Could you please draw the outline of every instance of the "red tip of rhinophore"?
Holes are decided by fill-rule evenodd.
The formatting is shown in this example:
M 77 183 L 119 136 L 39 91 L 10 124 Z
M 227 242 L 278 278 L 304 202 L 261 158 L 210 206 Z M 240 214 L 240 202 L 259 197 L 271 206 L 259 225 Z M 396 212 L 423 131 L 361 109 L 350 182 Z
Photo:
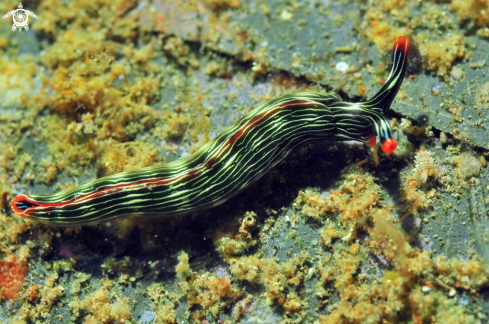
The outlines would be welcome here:
M 395 139 L 393 138 L 389 138 L 391 139 L 388 139 L 383 142 L 381 147 L 383 152 L 390 154 L 394 152 L 397 146 L 397 143 Z
M 375 146 L 377 142 L 377 139 L 375 135 L 369 135 L 368 137 L 367 135 L 366 141 L 364 143 L 369 146 Z
M 394 45 L 394 51 L 397 49 L 401 50 L 405 55 L 407 54 L 409 47 L 410 42 L 409 38 L 408 38 L 404 36 L 399 36 L 401 37 L 398 37 Z

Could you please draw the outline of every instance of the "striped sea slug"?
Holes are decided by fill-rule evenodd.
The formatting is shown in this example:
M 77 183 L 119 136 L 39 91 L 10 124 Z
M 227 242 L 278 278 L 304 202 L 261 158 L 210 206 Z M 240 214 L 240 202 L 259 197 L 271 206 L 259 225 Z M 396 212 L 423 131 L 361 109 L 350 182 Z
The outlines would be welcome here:
M 314 142 L 327 140 L 332 141 L 357 140 L 372 146 L 379 140 L 385 153 L 393 153 L 397 144 L 392 135 L 390 125 L 385 116 L 398 91 L 404 77 L 409 41 L 406 37 L 399 37 L 394 45 L 392 69 L 388 78 L 377 94 L 367 101 L 359 103 L 344 102 L 336 94 L 309 92 L 287 94 L 267 102 L 252 110 L 249 114 L 226 129 L 218 136 L 188 157 L 162 165 L 107 176 L 84 184 L 76 188 L 48 195 L 34 195 L 22 194 L 13 199 L 11 206 L 17 215 L 48 224 L 62 226 L 77 226 L 97 223 L 128 215 L 150 215 L 167 216 L 185 214 L 200 211 L 221 204 L 244 190 L 286 157 L 293 150 Z

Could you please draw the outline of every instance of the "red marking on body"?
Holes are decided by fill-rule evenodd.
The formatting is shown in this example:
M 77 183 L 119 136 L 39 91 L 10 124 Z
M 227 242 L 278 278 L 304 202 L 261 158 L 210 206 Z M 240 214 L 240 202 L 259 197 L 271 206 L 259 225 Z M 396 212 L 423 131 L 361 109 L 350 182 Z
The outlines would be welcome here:
M 246 134 L 246 129 L 252 129 L 261 123 L 265 121 L 272 115 L 283 108 L 288 108 L 290 109 L 295 108 L 299 108 L 299 105 L 305 104 L 310 101 L 304 100 L 294 100 L 282 103 L 276 108 L 269 111 L 256 116 L 249 121 L 249 122 L 244 125 L 234 134 L 217 154 L 217 157 L 221 153 L 226 149 L 234 144 L 239 141 L 244 134 Z
M 223 152 L 229 147 L 238 142 L 247 132 L 246 130 L 252 129 L 264 121 L 266 121 L 270 116 L 274 114 L 282 108 L 294 104 L 307 103 L 303 100 L 294 100 L 294 101 L 283 103 L 276 108 L 265 113 L 258 115 L 253 118 L 247 123 L 240 128 L 224 145 L 220 151 L 215 155 L 219 156 Z
M 217 162 L 217 158 L 215 157 L 213 157 L 206 162 L 204 167 L 208 168 L 212 168 L 215 163 Z M 195 171 L 197 171 L 196 169 Z
M 377 142 L 377 137 L 374 135 L 369 135 L 368 137 L 367 135 L 366 141 L 364 143 L 369 146 L 375 146 Z
M 267 120 L 269 116 L 273 115 L 279 110 L 285 107 L 289 108 L 298 108 L 299 105 L 309 102 L 305 100 L 293 100 L 293 101 L 282 103 L 276 108 L 260 115 L 256 116 L 238 130 L 222 147 L 219 151 L 199 168 L 188 172 L 187 174 L 175 179 L 155 179 L 133 183 L 116 185 L 104 188 L 70 200 L 61 202 L 46 203 L 38 202 L 32 199 L 27 195 L 19 195 L 11 201 L 11 206 L 15 213 L 23 217 L 29 217 L 29 212 L 39 208 L 47 208 L 51 207 L 53 209 L 62 207 L 74 203 L 80 203 L 87 200 L 123 191 L 128 188 L 141 187 L 151 187 L 161 185 L 166 185 L 172 183 L 177 183 L 189 180 L 194 177 L 203 170 L 211 168 L 217 163 L 220 156 L 228 149 L 245 135 L 248 129 L 252 129 L 262 122 Z M 28 202 L 31 206 L 25 209 L 19 209 L 16 205 L 23 202 Z
M 280 108 L 283 108 L 289 106 L 304 104 L 308 102 L 309 101 L 304 100 L 301 100 L 297 99 L 299 100 L 288 101 L 290 102 L 285 102 L 281 104 L 280 103 Z
M 229 146 L 233 144 L 241 137 L 244 132 L 244 128 L 240 129 L 225 143 L 225 146 Z
M 242 31 L 241 33 L 240 31 L 240 37 L 242 41 L 246 41 L 248 39 L 248 35 L 246 31 Z
M 196 176 L 197 173 L 202 169 L 203 169 L 203 167 L 199 168 L 201 169 L 193 170 L 189 172 L 184 176 L 182 178 L 178 179 L 180 181 L 178 182 L 185 181 L 189 180 Z
M 122 191 L 127 188 L 134 187 L 145 187 L 155 185 L 167 184 L 175 180 L 172 179 L 168 180 L 156 179 L 152 179 L 154 180 L 143 181 L 135 183 L 117 185 L 109 187 L 69 200 L 61 202 L 45 203 L 36 201 L 32 199 L 27 195 L 20 195 L 14 198 L 11 203 L 11 206 L 15 213 L 23 217 L 29 217 L 29 212 L 38 208 L 47 208 L 51 207 L 51 209 L 59 208 L 76 202 L 81 202 L 109 194 L 118 192 Z M 16 205 L 23 202 L 27 202 L 33 205 L 25 209 L 20 209 Z
M 384 152 L 388 154 L 390 154 L 394 152 L 397 146 L 397 143 L 395 139 L 393 138 L 388 139 L 384 140 L 381 147 Z

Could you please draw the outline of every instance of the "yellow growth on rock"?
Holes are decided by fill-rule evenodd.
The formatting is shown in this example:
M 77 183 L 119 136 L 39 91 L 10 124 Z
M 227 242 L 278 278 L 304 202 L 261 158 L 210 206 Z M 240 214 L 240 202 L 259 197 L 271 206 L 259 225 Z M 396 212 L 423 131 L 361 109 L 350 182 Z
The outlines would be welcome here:
M 155 323 L 160 323 L 167 324 L 176 323 L 176 313 L 174 307 L 174 303 L 177 298 L 177 294 L 169 294 L 165 289 L 161 283 L 154 282 L 148 287 L 147 292 L 153 304 L 153 308 L 156 313 L 155 319 Z
M 419 52 L 421 55 L 426 68 L 430 70 L 436 71 L 439 76 L 448 76 L 448 73 L 457 60 L 461 59 L 465 56 L 466 52 L 464 36 L 459 33 L 453 33 L 443 36 L 438 39 L 434 39 L 426 33 L 421 33 L 416 37 L 419 44 Z
M 187 297 L 188 308 L 191 308 L 197 305 L 202 309 L 195 309 L 193 317 L 195 319 L 201 318 L 210 313 L 216 316 L 222 309 L 227 307 L 234 301 L 242 296 L 243 291 L 237 288 L 231 284 L 228 278 L 224 277 L 221 278 L 213 274 L 206 272 L 193 272 L 188 263 L 188 254 L 182 251 L 178 257 L 179 262 L 176 267 L 177 276 L 180 280 L 180 284 Z
M 320 232 L 328 232 L 334 237 L 334 224 L 339 222 L 353 223 L 351 216 L 355 216 L 357 230 L 369 234 L 362 240 L 332 240 L 327 246 L 327 252 L 315 265 L 316 271 L 320 276 L 315 293 L 324 303 L 328 303 L 330 311 L 327 315 L 320 316 L 320 323 L 342 324 L 361 323 L 397 323 L 401 317 L 408 322 L 419 324 L 432 322 L 447 323 L 479 323 L 479 319 L 467 314 L 464 306 L 457 304 L 457 300 L 452 298 L 460 290 L 475 293 L 489 284 L 489 269 L 479 258 L 475 257 L 468 261 L 431 256 L 431 251 L 422 251 L 410 245 L 390 209 L 385 207 L 381 198 L 365 194 L 375 192 L 380 189 L 373 181 L 373 177 L 366 175 L 360 177 L 354 171 L 345 175 L 345 180 L 338 189 L 325 197 L 317 197 L 312 191 L 309 197 L 302 192 L 296 201 L 300 203 L 300 207 L 310 212 L 327 210 L 325 226 Z M 374 265 L 377 275 L 370 274 L 365 270 L 377 258 L 385 270 L 379 269 Z M 348 207 L 342 204 L 347 201 L 351 204 L 362 199 L 362 209 Z M 334 294 L 340 299 L 335 302 L 327 299 Z M 325 207 L 319 205 L 334 206 L 338 211 Z M 338 218 L 330 220 L 334 215 Z
M 252 247 L 256 245 L 257 242 L 256 239 L 252 239 L 250 231 L 254 229 L 256 225 L 256 214 L 253 212 L 246 212 L 241 225 L 239 229 L 239 234 L 236 235 L 236 238 L 232 238 L 227 236 L 218 238 L 214 240 L 216 246 L 216 250 L 220 253 L 225 260 L 227 260 L 234 256 L 240 255 Z
M 483 27 L 489 27 L 489 1 L 485 0 L 452 0 L 450 9 L 459 17 L 461 21 L 468 20 L 478 26 Z
M 282 306 L 286 312 L 298 312 L 308 304 L 304 301 L 300 301 L 296 295 L 289 292 L 292 287 L 297 287 L 302 283 L 304 275 L 300 269 L 305 261 L 309 258 L 309 254 L 304 250 L 288 261 L 279 263 L 273 258 L 259 258 L 255 256 L 246 256 L 232 260 L 230 270 L 234 278 L 264 285 L 266 291 L 265 296 L 268 304 L 274 304 L 275 302 Z

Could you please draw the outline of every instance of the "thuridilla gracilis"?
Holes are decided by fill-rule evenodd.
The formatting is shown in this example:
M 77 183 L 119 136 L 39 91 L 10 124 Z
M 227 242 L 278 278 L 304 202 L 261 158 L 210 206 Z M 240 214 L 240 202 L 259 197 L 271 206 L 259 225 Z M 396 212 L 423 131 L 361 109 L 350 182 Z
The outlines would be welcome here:
M 61 226 L 77 226 L 99 223 L 124 216 L 137 215 L 154 215 L 167 216 L 193 213 L 221 204 L 244 190 L 261 177 L 294 150 L 314 142 L 327 140 L 332 141 L 357 140 L 371 146 L 375 145 L 378 139 L 384 152 L 392 153 L 398 145 L 392 135 L 390 124 L 385 116 L 403 81 L 410 39 L 400 36 L 395 43 L 393 53 L 393 64 L 390 74 L 378 93 L 366 102 L 354 103 L 342 101 L 336 94 L 328 93 L 305 92 L 288 94 L 269 101 L 252 110 L 249 114 L 226 129 L 218 136 L 188 157 L 165 164 L 107 176 L 84 184 L 73 189 L 47 195 L 32 195 L 22 194 L 13 199 L 11 206 L 18 215 L 46 224 Z

